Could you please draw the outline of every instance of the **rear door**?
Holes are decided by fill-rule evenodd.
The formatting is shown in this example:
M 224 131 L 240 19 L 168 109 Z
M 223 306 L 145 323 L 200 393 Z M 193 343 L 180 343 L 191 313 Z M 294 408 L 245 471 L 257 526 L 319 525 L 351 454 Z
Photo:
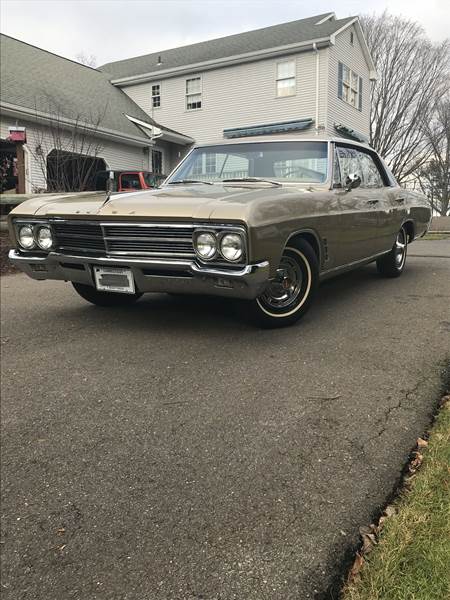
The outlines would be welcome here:
M 348 144 L 336 145 L 336 159 L 340 172 L 341 187 L 338 193 L 341 207 L 340 223 L 341 231 L 341 242 L 339 252 L 339 264 L 347 264 L 374 256 L 382 252 L 384 248 L 382 239 L 380 235 L 380 224 L 382 220 L 382 215 L 390 206 L 384 179 L 376 162 L 376 157 L 370 151 Z M 361 180 L 360 186 L 351 190 L 347 191 L 345 187 L 346 178 L 351 174 L 357 174 Z

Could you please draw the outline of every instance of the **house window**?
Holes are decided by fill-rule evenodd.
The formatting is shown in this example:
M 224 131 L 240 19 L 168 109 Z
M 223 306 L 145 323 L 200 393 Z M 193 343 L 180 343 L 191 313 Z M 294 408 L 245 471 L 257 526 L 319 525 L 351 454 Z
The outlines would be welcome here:
M 277 90 L 276 93 L 277 97 L 283 97 L 295 95 L 296 91 L 296 75 L 295 77 L 296 64 L 294 60 L 293 61 L 283 62 L 277 64 L 277 73 L 276 86 Z
M 362 78 L 344 64 L 339 62 L 338 67 L 338 97 L 359 110 L 362 111 Z
M 352 32 L 350 32 L 350 43 L 353 47 L 354 43 L 354 33 Z
M 210 153 L 212 154 L 206 154 L 205 157 L 205 167 L 206 173 L 211 174 L 216 173 L 216 154 Z
M 152 172 L 157 174 L 161 174 L 162 172 L 162 152 L 158 150 L 152 150 Z
M 156 84 L 152 85 L 152 100 L 151 98 L 152 104 L 152 108 L 159 108 L 161 105 L 161 101 L 160 84 Z
M 201 77 L 195 77 L 197 78 L 186 79 L 186 110 L 194 110 L 202 108 L 202 86 Z

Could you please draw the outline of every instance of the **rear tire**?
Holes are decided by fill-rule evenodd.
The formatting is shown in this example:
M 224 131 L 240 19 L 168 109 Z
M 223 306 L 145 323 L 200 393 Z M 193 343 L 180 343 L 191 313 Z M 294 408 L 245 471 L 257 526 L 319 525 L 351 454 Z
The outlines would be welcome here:
M 408 235 L 404 227 L 402 227 L 397 236 L 391 251 L 387 254 L 381 257 L 376 261 L 378 272 L 383 276 L 391 278 L 399 277 L 402 273 L 404 269 L 407 255 Z
M 98 291 L 92 286 L 80 283 L 72 282 L 72 284 L 75 290 L 82 298 L 95 305 L 105 307 L 115 307 L 128 306 L 134 304 L 142 295 L 142 293 L 128 294 L 113 292 Z
M 288 326 L 298 321 L 309 309 L 317 289 L 319 280 L 319 264 L 317 256 L 309 243 L 304 240 L 299 240 L 294 245 L 286 247 L 283 253 L 278 270 L 278 278 L 270 282 L 268 287 L 263 294 L 254 300 L 246 303 L 245 308 L 247 314 L 253 322 L 264 328 L 272 328 Z

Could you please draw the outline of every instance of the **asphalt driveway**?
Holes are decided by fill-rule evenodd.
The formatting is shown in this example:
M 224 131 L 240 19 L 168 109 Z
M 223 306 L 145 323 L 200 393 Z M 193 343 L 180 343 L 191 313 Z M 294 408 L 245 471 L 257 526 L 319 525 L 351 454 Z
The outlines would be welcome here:
M 365 524 L 391 493 L 410 448 L 428 423 L 439 394 L 443 369 L 450 352 L 450 239 L 432 242 L 420 241 L 411 246 L 406 272 L 398 281 L 379 278 L 373 265 L 324 284 L 315 307 L 297 327 L 275 331 L 258 331 L 236 318 L 228 304 L 220 300 L 172 298 L 164 295 L 146 296 L 132 309 L 100 309 L 87 305 L 63 282 L 35 282 L 20 274 L 2 279 L 2 563 L 4 600 L 285 600 L 329 597 L 347 552 L 358 539 L 358 526 Z

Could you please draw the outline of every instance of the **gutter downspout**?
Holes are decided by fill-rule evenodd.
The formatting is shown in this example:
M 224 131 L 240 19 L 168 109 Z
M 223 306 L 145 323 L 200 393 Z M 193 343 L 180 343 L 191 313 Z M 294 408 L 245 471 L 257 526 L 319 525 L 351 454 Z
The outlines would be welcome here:
M 320 64 L 319 51 L 315 42 L 313 44 L 313 50 L 316 55 L 316 90 L 315 94 L 316 96 L 315 101 L 316 99 L 315 108 L 315 131 L 317 136 L 319 132 L 319 86 L 320 68 Z

